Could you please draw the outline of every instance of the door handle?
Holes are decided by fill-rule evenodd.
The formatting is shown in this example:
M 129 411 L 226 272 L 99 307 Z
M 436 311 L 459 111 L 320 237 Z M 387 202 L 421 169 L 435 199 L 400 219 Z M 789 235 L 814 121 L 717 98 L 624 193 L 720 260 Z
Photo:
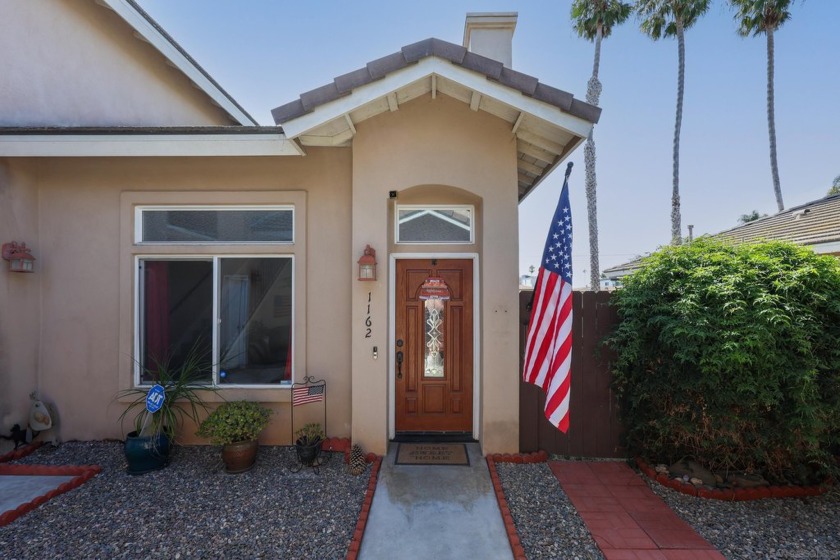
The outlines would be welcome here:
M 402 351 L 398 351 L 396 354 L 397 373 L 397 377 L 398 379 L 402 379 L 402 374 L 401 367 L 403 360 L 404 356 Z

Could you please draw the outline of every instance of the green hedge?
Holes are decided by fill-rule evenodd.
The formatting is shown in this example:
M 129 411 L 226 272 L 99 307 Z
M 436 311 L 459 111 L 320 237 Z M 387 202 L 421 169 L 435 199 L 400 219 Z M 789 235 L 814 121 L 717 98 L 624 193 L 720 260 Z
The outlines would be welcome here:
M 664 248 L 644 260 L 641 270 L 627 278 L 623 289 L 616 291 L 612 300 L 622 321 L 606 343 L 618 353 L 613 370 L 628 450 L 651 461 L 670 462 L 689 456 L 717 471 L 757 471 L 774 482 L 812 483 L 834 474 L 840 421 L 840 265 L 835 257 L 815 255 L 811 250 L 780 242 L 731 246 L 703 238 L 687 245 Z

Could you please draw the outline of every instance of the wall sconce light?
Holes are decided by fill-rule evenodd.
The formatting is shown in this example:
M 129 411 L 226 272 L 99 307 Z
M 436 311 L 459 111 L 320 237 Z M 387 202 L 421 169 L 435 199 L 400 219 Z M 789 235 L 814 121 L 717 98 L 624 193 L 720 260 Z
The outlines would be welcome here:
M 2 244 L 2 259 L 9 261 L 9 270 L 15 272 L 32 273 L 35 258 L 31 255 L 31 250 L 23 243 L 13 242 Z
M 367 245 L 362 256 L 358 261 L 359 268 L 358 279 L 360 281 L 376 281 L 376 254 L 374 249 Z

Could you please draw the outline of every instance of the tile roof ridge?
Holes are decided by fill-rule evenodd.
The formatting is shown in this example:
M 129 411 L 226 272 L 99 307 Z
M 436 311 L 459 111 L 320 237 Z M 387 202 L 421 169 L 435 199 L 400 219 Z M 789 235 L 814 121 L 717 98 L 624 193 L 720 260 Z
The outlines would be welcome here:
M 540 82 L 537 78 L 506 67 L 500 62 L 468 50 L 464 47 L 435 37 L 431 37 L 404 46 L 399 50 L 369 62 L 362 67 L 336 77 L 329 83 L 303 93 L 297 99 L 272 109 L 271 113 L 276 124 L 282 124 L 311 112 L 319 106 L 351 94 L 354 89 L 367 85 L 392 73 L 429 57 L 437 57 L 465 69 L 482 74 L 488 79 L 520 92 L 525 95 L 554 106 L 565 112 L 594 123 L 599 120 L 601 109 L 576 98 L 570 93 Z

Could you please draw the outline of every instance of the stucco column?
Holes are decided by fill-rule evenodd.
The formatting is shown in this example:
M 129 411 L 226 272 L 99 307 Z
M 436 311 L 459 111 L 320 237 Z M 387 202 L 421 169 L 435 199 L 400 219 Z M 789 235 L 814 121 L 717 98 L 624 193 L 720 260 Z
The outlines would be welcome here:
M 481 364 L 482 372 L 481 397 L 480 437 L 483 453 L 513 453 L 519 451 L 519 340 L 518 267 L 518 228 L 516 191 L 503 182 L 501 186 L 484 199 L 485 223 L 494 226 L 485 228 L 485 249 L 482 260 L 481 309 Z
M 351 268 L 352 272 L 351 349 L 351 390 L 352 442 L 360 444 L 365 451 L 380 454 L 386 454 L 388 437 L 387 431 L 388 323 L 387 306 L 388 294 L 387 192 L 381 192 L 359 176 L 354 165 L 352 196 L 352 223 Z M 377 281 L 359 281 L 357 261 L 362 255 L 367 244 L 376 250 L 377 268 Z M 374 357 L 374 347 L 377 348 L 378 357 Z

